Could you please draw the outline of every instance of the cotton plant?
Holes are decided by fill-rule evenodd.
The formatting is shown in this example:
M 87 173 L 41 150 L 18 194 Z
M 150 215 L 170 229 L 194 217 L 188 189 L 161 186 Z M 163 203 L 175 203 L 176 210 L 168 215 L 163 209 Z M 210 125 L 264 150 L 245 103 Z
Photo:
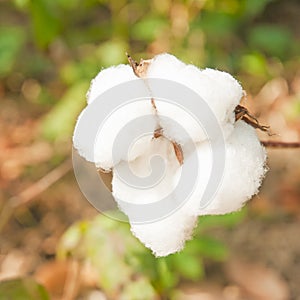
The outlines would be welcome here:
M 185 64 L 174 56 L 165 53 L 148 60 L 142 60 L 138 63 L 128 56 L 129 64 L 115 66 L 102 70 L 93 80 L 87 96 L 88 105 L 78 119 L 73 138 L 74 146 L 82 157 L 93 163 L 103 172 L 112 172 L 112 194 L 120 209 L 128 216 L 132 233 L 157 256 L 166 256 L 181 250 L 187 240 L 191 238 L 199 216 L 225 214 L 239 210 L 253 195 L 257 194 L 266 172 L 266 153 L 257 136 L 255 128 L 267 131 L 266 127 L 260 125 L 240 103 L 245 94 L 239 82 L 228 73 L 207 68 L 200 69 L 193 65 Z M 83 115 L 90 106 L 97 101 L 104 102 L 111 90 L 127 84 L 131 94 L 130 82 L 137 82 L 141 88 L 139 101 L 132 101 L 113 110 L 103 121 L 92 144 L 85 139 L 80 124 Z M 201 99 L 196 105 L 194 111 L 190 111 L 185 107 L 169 101 L 162 101 L 158 96 L 169 82 L 179 91 L 189 91 Z M 203 204 L 203 198 L 214 171 L 214 158 L 211 144 L 214 143 L 215 151 L 223 155 L 223 168 L 220 168 L 219 181 L 209 200 Z M 199 125 L 199 120 L 194 115 L 196 110 L 208 109 L 212 114 L 219 130 L 217 134 L 207 134 L 207 128 Z M 136 119 L 148 124 L 147 134 L 142 134 L 133 141 L 126 142 L 126 138 L 131 139 L 131 132 L 140 129 L 135 125 L 129 128 L 128 135 L 121 132 L 130 124 L 135 124 Z M 131 178 L 126 178 L 126 174 L 134 174 L 133 178 L 147 179 L 154 170 L 160 170 L 160 174 L 154 176 L 157 180 L 141 188 L 129 183 Z M 148 207 L 154 207 L 160 217 L 150 219 L 146 219 Z M 141 207 L 138 220 L 128 207 L 127 203 Z M 177 188 L 184 175 L 187 179 L 181 188 Z M 170 197 L 169 201 L 162 204 L 161 200 Z M 160 210 L 168 212 L 159 215 Z M 188 189 L 190 181 L 194 184 Z M 115 143 L 120 138 L 123 142 Z

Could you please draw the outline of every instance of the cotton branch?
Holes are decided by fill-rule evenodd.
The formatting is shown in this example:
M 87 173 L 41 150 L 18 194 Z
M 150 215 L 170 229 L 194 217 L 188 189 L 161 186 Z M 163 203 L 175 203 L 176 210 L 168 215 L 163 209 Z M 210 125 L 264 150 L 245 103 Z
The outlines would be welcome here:
M 261 141 L 261 144 L 266 147 L 271 148 L 300 148 L 300 142 L 290 142 L 272 141 Z
M 12 215 L 15 209 L 20 206 L 27 204 L 40 194 L 46 190 L 61 178 L 69 172 L 72 168 L 72 163 L 69 158 L 60 165 L 48 173 L 43 177 L 21 192 L 15 196 L 11 198 L 5 203 L 0 212 L 0 233 L 3 228 Z
M 269 136 L 274 135 L 269 132 L 270 128 L 269 126 L 261 125 L 257 119 L 252 115 L 249 112 L 246 108 L 240 105 L 238 105 L 235 109 L 235 117 L 236 121 L 238 120 L 242 120 L 254 128 L 268 133 Z M 300 148 L 300 142 L 291 142 L 271 141 L 261 141 L 261 144 L 266 147 L 271 148 Z

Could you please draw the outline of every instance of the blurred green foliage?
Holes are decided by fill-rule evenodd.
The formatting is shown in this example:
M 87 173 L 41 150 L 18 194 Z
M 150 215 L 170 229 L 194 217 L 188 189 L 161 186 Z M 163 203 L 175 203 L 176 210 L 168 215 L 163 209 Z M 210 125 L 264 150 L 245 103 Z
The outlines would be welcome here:
M 50 299 L 44 287 L 37 283 L 31 278 L 21 278 L 19 279 L 15 279 L 7 280 L 0 282 L 0 299 L 4 300 L 8 299 L 17 300 L 48 300 Z
M 57 250 L 57 258 L 62 259 L 74 258 L 89 264 L 97 271 L 98 285 L 111 299 L 118 295 L 118 299 L 156 299 L 157 296 L 161 297 L 173 295 L 180 280 L 199 281 L 204 275 L 203 258 L 209 258 L 220 262 L 227 258 L 228 252 L 226 247 L 206 233 L 207 229 L 218 226 L 229 227 L 237 225 L 243 218 L 245 214 L 245 209 L 239 212 L 222 216 L 207 216 L 200 220 L 193 239 L 187 242 L 183 251 L 166 257 L 156 258 L 130 232 L 129 224 L 113 220 L 103 215 L 98 216 L 92 220 L 79 222 L 68 229 L 63 236 Z
M 78 115 L 85 105 L 85 97 L 90 80 L 104 67 L 126 62 L 125 51 L 131 53 L 134 58 L 149 58 L 160 52 L 170 52 L 186 62 L 195 64 L 201 67 L 213 67 L 231 72 L 241 81 L 246 90 L 254 90 L 271 78 L 284 75 L 283 65 L 299 66 L 300 60 L 299 32 L 288 17 L 277 18 L 279 12 L 286 6 L 298 7 L 297 1 L 271 0 L 155 0 L 151 1 L 139 0 L 130 1 L 120 0 L 54 0 L 8 0 L 0 2 L 0 79 L 6 93 L 21 104 L 25 104 L 29 112 L 40 118 L 40 126 L 43 137 L 52 141 L 71 141 L 72 131 Z M 204 274 L 203 258 L 208 257 L 214 260 L 224 260 L 228 254 L 225 246 L 204 233 L 213 226 L 234 226 L 245 216 L 243 211 L 236 214 L 201 218 L 194 240 L 188 242 L 183 252 L 164 258 L 155 259 L 131 234 L 128 225 L 100 216 L 91 221 L 84 221 L 71 227 L 64 235 L 58 249 L 58 257 L 65 258 L 71 256 L 91 263 L 99 273 L 98 285 L 109 295 L 114 296 L 123 286 L 121 299 L 140 299 L 140 292 L 144 292 L 144 299 L 153 299 L 158 295 L 165 295 L 175 288 L 180 280 L 200 280 Z M 0 295 L 7 286 L 19 285 L 12 292 L 22 291 L 23 295 L 29 294 L 21 281 L 1 283 Z M 14 294 L 13 299 L 20 299 Z
M 83 82 L 89 82 L 103 67 L 126 62 L 125 52 L 129 51 L 137 60 L 141 57 L 148 58 L 159 52 L 170 52 L 187 62 L 191 62 L 201 67 L 207 66 L 226 70 L 236 75 L 242 82 L 246 89 L 255 89 L 270 78 L 282 75 L 284 63 L 299 64 L 299 54 L 300 50 L 299 33 L 288 16 L 276 18 L 283 8 L 290 5 L 293 10 L 298 1 L 252 0 L 226 0 L 222 1 L 212 0 L 156 0 L 152 1 L 98 0 L 73 1 L 59 0 L 15 0 L 1 1 L 0 26 L 0 78 L 9 78 L 14 74 L 20 74 L 25 78 L 35 78 L 42 89 L 34 103 L 40 105 L 42 113 L 49 112 L 41 126 L 41 130 L 48 139 L 69 139 L 77 116 L 85 104 Z M 67 100 L 74 91 L 79 91 L 73 101 Z

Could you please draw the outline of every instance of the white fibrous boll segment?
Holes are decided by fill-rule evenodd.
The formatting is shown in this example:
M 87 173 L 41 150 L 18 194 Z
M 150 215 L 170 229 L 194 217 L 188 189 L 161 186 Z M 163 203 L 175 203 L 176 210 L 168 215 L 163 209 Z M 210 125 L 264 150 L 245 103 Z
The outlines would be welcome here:
M 87 100 L 88 104 L 92 103 L 97 97 L 106 91 L 122 83 L 132 80 L 136 79 L 136 77 L 132 71 L 132 69 L 129 65 L 125 65 L 121 64 L 122 65 L 114 66 L 110 67 L 99 72 L 97 76 L 92 80 L 90 88 L 87 94 Z
M 155 56 L 149 66 L 147 71 L 148 77 L 167 79 L 177 82 L 186 86 L 194 91 L 207 103 L 214 113 L 218 121 L 219 121 L 225 137 L 233 130 L 234 118 L 234 109 L 239 103 L 244 94 L 244 92 L 240 84 L 228 73 L 216 70 L 208 69 L 202 70 L 192 65 L 186 65 L 173 56 L 166 54 Z M 201 141 L 204 139 L 201 129 L 194 141 L 196 142 Z M 194 132 L 194 127 L 191 123 L 191 132 Z M 168 115 L 166 111 L 163 111 L 164 115 Z M 164 128 L 167 133 L 168 128 Z
M 184 247 L 185 241 L 191 238 L 199 215 L 224 214 L 239 210 L 258 191 L 266 172 L 266 153 L 253 128 L 242 120 L 236 121 L 234 110 L 245 94 L 240 84 L 228 73 L 211 69 L 200 69 L 192 65 L 188 65 L 169 54 L 160 54 L 147 62 L 147 67 L 140 74 L 129 65 L 121 65 L 102 70 L 93 81 L 88 94 L 88 105 L 108 90 L 131 80 L 142 80 L 154 96 L 155 106 L 149 100 L 149 93 L 145 92 L 144 99 L 119 107 L 110 115 L 106 119 L 98 134 L 94 145 L 86 145 L 84 139 L 74 133 L 73 141 L 81 156 L 95 163 L 97 167 L 113 171 L 112 193 L 123 213 L 128 214 L 125 202 L 137 205 L 143 205 L 157 202 L 171 194 L 175 203 L 180 201 L 180 194 L 176 189 L 185 165 L 190 163 L 194 154 L 197 158 L 199 168 L 195 186 L 186 200 L 174 211 L 163 218 L 151 222 L 137 223 L 129 217 L 132 233 L 157 256 L 165 256 L 179 251 Z M 182 84 L 197 94 L 211 109 L 219 125 L 225 141 L 225 170 L 212 200 L 205 206 L 201 207 L 201 200 L 209 181 L 213 163 L 210 140 L 206 133 L 193 114 L 180 106 L 155 98 L 156 89 L 147 83 L 147 78 L 165 79 Z M 152 135 L 146 135 L 135 141 L 131 141 L 129 149 L 120 147 L 113 153 L 114 145 L 119 133 L 128 123 L 146 116 L 153 118 Z M 128 178 L 135 177 L 149 179 L 158 170 L 162 170 L 161 176 L 146 189 L 139 189 L 125 181 L 121 174 L 130 174 Z M 182 129 L 177 128 L 176 122 Z

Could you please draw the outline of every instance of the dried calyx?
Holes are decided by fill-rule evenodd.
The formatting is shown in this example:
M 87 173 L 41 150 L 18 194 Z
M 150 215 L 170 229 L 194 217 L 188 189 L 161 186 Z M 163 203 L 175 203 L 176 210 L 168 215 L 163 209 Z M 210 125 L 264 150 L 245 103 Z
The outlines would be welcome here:
M 253 115 L 249 113 L 248 109 L 240 105 L 237 105 L 234 111 L 235 115 L 235 119 L 236 121 L 241 120 L 245 121 L 248 124 L 254 128 L 268 133 L 269 136 L 273 135 L 270 131 L 270 126 L 261 125 L 257 119 Z
M 141 59 L 139 63 L 134 60 L 128 53 L 126 53 L 129 63 L 132 68 L 134 73 L 137 77 L 142 78 L 146 77 L 147 73 L 147 71 L 148 67 L 152 60 L 153 59 L 145 60 Z

